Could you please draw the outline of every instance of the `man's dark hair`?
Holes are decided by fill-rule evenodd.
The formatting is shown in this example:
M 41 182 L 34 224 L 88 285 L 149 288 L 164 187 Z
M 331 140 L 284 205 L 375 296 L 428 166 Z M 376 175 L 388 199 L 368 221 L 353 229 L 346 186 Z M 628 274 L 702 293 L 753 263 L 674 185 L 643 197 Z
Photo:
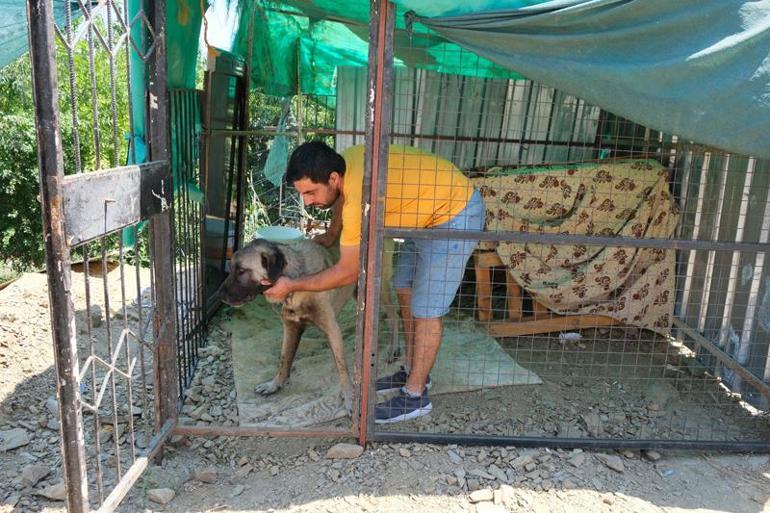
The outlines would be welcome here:
M 303 144 L 296 148 L 289 159 L 285 178 L 288 184 L 307 177 L 314 183 L 328 183 L 330 174 L 335 171 L 341 175 L 345 174 L 345 161 L 339 154 L 323 142 L 317 141 L 312 141 Z

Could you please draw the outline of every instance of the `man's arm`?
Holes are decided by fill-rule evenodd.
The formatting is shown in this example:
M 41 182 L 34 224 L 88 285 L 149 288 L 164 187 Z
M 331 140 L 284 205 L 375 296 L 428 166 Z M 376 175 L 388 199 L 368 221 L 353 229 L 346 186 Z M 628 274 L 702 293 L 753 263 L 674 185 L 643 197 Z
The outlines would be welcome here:
M 337 241 L 342 229 L 342 213 L 343 201 L 339 197 L 331 207 L 332 213 L 330 224 L 325 233 L 317 235 L 311 240 L 326 247 L 332 247 Z
M 270 301 L 280 302 L 290 293 L 298 291 L 320 291 L 329 290 L 357 282 L 360 267 L 359 256 L 360 246 L 340 246 L 340 259 L 336 264 L 318 273 L 295 279 L 284 277 L 279 278 L 271 288 L 266 290 L 264 294 Z

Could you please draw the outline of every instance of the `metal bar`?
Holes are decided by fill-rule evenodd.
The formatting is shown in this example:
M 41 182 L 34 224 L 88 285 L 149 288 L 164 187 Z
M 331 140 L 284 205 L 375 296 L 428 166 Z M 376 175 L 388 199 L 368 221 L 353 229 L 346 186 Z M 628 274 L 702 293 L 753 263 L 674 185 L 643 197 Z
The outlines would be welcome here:
M 182 425 L 177 424 L 171 433 L 176 436 L 244 436 L 267 437 L 289 437 L 304 438 L 317 437 L 321 438 L 328 437 L 354 437 L 357 435 L 356 431 L 351 429 L 329 430 L 269 429 L 253 427 L 239 426 L 228 426 L 214 425 L 204 426 Z
M 604 449 L 626 449 L 649 450 L 671 449 L 692 450 L 726 450 L 744 452 L 770 452 L 770 442 L 763 441 L 749 442 L 718 441 L 704 440 L 659 440 L 647 439 L 637 440 L 615 439 L 523 437 L 492 435 L 482 435 L 451 433 L 444 434 L 408 432 L 374 432 L 370 434 L 370 441 L 385 442 L 444 444 L 531 447 Z
M 361 233 L 361 247 L 367 250 L 361 254 L 361 271 L 358 286 L 365 293 L 359 295 L 358 314 L 363 316 L 363 323 L 358 323 L 357 336 L 363 331 L 363 346 L 361 350 L 361 364 L 358 436 L 361 445 L 366 443 L 368 431 L 374 426 L 368 414 L 374 399 L 373 380 L 369 379 L 376 362 L 376 353 L 381 282 L 381 253 L 383 245 L 384 197 L 387 169 L 389 130 L 392 117 L 394 8 L 389 1 L 371 0 L 370 5 L 370 31 L 368 88 L 366 118 L 367 139 L 362 197 L 366 202 L 362 207 L 362 225 L 368 228 Z
M 78 356 L 70 277 L 70 251 L 66 241 L 62 199 L 63 161 L 57 102 L 59 97 L 54 36 L 53 4 L 46 0 L 28 0 L 27 9 L 34 98 L 42 220 L 46 253 L 46 263 L 52 336 L 57 374 L 56 386 L 58 399 L 62 464 L 67 494 L 66 502 L 69 513 L 83 513 L 89 510 L 85 447 L 78 370 Z
M 692 240 L 698 240 L 701 223 L 701 218 L 703 211 L 703 204 L 705 197 L 706 187 L 711 158 L 711 154 L 706 152 L 701 168 L 699 185 L 696 208 L 693 223 Z M 691 251 L 688 256 L 685 271 L 685 281 L 683 289 L 682 308 L 682 315 L 686 317 L 687 307 L 689 300 L 690 292 L 695 273 L 696 255 L 696 251 Z M 703 302 L 700 302 L 700 308 L 703 308 Z M 682 212 L 686 212 L 683 204 Z M 689 169 L 686 175 L 690 174 Z M 680 228 L 683 223 L 679 223 Z
M 735 372 L 739 376 L 754 387 L 758 392 L 770 400 L 770 386 L 745 368 L 724 351 L 715 344 L 696 331 L 680 319 L 675 317 L 673 320 L 673 324 L 690 337 L 703 349 L 707 351 L 715 357 L 721 364 Z
M 741 252 L 734 252 L 732 256 L 728 284 L 727 293 L 725 299 L 725 307 L 723 312 L 719 343 L 720 347 L 724 347 L 727 343 L 728 338 L 728 334 L 732 324 L 732 315 L 738 284 L 738 278 L 741 256 Z M 737 242 L 742 241 L 744 235 L 751 190 L 751 186 L 756 162 L 754 158 L 749 158 L 747 164 L 738 217 L 735 238 Z
M 529 232 L 506 232 L 431 230 L 391 228 L 384 228 L 384 235 L 389 238 L 456 239 L 526 243 L 552 244 L 557 245 L 584 244 L 599 246 L 649 248 L 698 250 L 763 252 L 770 251 L 770 244 L 764 243 L 708 241 L 699 241 L 675 239 L 642 238 L 593 236 L 588 235 L 544 234 Z
M 709 305 L 709 299 L 715 262 L 716 252 L 709 249 L 704 277 L 704 285 L 701 298 L 701 307 L 699 315 L 698 331 L 703 332 L 705 329 Z M 726 185 L 730 162 L 730 156 L 728 153 L 725 157 L 723 166 L 721 170 L 721 177 L 718 204 L 712 229 L 711 241 L 718 241 L 720 231 L 722 214 L 725 202 Z
M 573 148 L 585 147 L 599 149 L 605 147 L 613 147 L 606 145 L 602 146 L 601 141 L 578 143 L 567 141 L 554 141 L 543 139 L 503 138 L 484 138 L 483 142 L 496 143 L 511 143 L 536 145 L 563 146 Z M 278 135 L 290 135 L 297 136 L 298 131 L 294 129 L 279 130 L 275 127 L 249 130 L 215 129 L 204 130 L 204 134 L 208 136 L 261 136 L 270 137 Z M 442 141 L 463 142 L 479 142 L 478 138 L 473 136 L 430 134 L 415 134 L 403 132 L 393 132 L 390 137 L 396 138 L 400 137 Z M 358 136 L 365 135 L 366 131 L 354 130 L 342 130 L 323 128 L 316 128 L 304 127 L 302 131 L 303 135 L 311 134 L 320 135 L 349 135 Z M 709 148 L 687 142 L 661 143 L 660 147 L 665 149 L 674 148 Z M 652 155 L 659 157 L 659 152 L 655 151 L 646 152 L 641 150 L 633 150 L 633 155 Z
M 150 243 L 153 259 L 154 292 L 155 304 L 153 319 L 156 353 L 153 360 L 156 391 L 156 427 L 158 431 L 168 420 L 177 418 L 176 400 L 178 396 L 176 371 L 176 314 L 173 245 L 168 242 L 172 240 L 173 207 L 171 203 L 166 211 L 151 218 L 150 225 Z M 152 160 L 168 160 L 168 125 L 166 78 L 166 36 L 165 0 L 156 0 L 148 13 L 150 23 L 155 32 L 155 47 L 151 61 L 149 79 L 150 97 L 155 99 L 149 105 L 149 124 L 150 156 Z
M 147 448 L 133 463 L 126 471 L 119 483 L 115 486 L 96 512 L 97 513 L 110 513 L 114 511 L 142 474 L 147 467 L 151 459 L 161 450 L 166 439 L 172 434 L 176 422 L 168 419 L 161 429 L 151 440 Z

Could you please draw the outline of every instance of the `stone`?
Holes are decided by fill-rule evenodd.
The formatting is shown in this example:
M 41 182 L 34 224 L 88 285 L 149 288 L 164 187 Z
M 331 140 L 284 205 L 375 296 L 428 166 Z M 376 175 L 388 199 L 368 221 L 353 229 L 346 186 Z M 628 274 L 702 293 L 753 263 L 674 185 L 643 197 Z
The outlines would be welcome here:
M 22 428 L 16 428 L 4 431 L 0 431 L 0 452 L 5 452 L 24 446 L 28 445 L 30 441 L 29 436 L 26 430 Z
M 457 485 L 459 482 L 458 478 L 453 475 L 447 475 L 446 474 L 445 479 L 447 483 L 448 484 L 452 486 Z
M 569 463 L 575 467 L 580 467 L 585 461 L 585 454 L 583 453 L 577 453 L 572 456 L 568 461 Z
M 21 475 L 21 482 L 24 487 L 33 487 L 42 479 L 50 473 L 50 467 L 43 465 L 36 465 L 29 465 L 24 468 Z
M 654 450 L 644 451 L 643 455 L 646 460 L 654 462 L 659 460 L 661 458 L 661 454 Z
M 611 493 L 606 493 L 602 495 L 602 502 L 609 505 L 613 505 L 615 502 L 615 495 Z
M 407 458 L 411 457 L 411 453 L 408 449 L 401 447 L 403 448 L 399 448 L 399 453 L 401 457 Z
M 239 484 L 235 486 L 231 492 L 230 497 L 235 497 L 242 494 L 245 489 L 245 486 Z
M 487 467 L 487 472 L 493 476 L 502 483 L 509 481 L 506 475 L 500 468 L 493 464 L 492 464 Z
M 11 508 L 14 508 L 19 501 L 20 499 L 20 495 L 16 494 L 11 494 L 5 499 L 3 503 Z
M 451 450 L 450 449 L 447 453 L 449 459 L 452 463 L 457 465 L 462 464 L 463 460 L 457 453 Z
M 314 462 L 320 461 L 321 457 L 319 453 L 312 449 L 311 448 L 308 452 L 308 457 Z
M 595 455 L 604 465 L 613 470 L 620 473 L 624 472 L 625 468 L 622 460 L 619 456 L 615 455 L 609 455 L 600 453 Z
M 242 479 L 246 477 L 249 473 L 253 471 L 254 467 L 250 464 L 246 464 L 235 471 L 234 476 L 237 479 Z
M 88 310 L 88 312 L 91 322 L 92 327 L 96 328 L 100 327 L 103 323 L 103 317 L 101 307 L 98 305 L 91 305 Z
M 66 490 L 64 482 L 59 482 L 59 483 L 52 485 L 35 492 L 36 494 L 47 498 L 51 500 L 58 501 L 64 501 L 66 498 Z
M 359 445 L 346 443 L 338 443 L 329 449 L 326 454 L 326 458 L 331 459 L 354 459 L 359 457 L 363 452 L 363 447 Z
M 501 505 L 497 505 L 491 502 L 484 502 L 476 504 L 476 513 L 507 513 L 507 509 Z
M 648 385 L 644 392 L 644 396 L 647 402 L 647 406 L 650 411 L 663 411 L 670 402 L 678 396 L 678 391 L 666 381 L 654 381 Z
M 629 449 L 626 449 L 622 451 L 622 455 L 627 459 L 635 459 L 636 455 L 637 454 L 633 451 Z
M 511 510 L 516 501 L 516 497 L 514 488 L 510 485 L 506 484 L 502 484 L 496 492 L 499 492 L 499 499 L 501 503 L 511 508 Z
M 193 479 L 201 482 L 206 483 L 212 484 L 217 482 L 217 472 L 216 468 L 212 467 L 207 467 L 202 469 L 196 469 L 193 474 Z
M 511 468 L 518 469 L 535 462 L 530 455 L 521 455 L 516 458 L 512 461 L 510 463 Z
M 581 418 L 585 426 L 586 431 L 593 437 L 598 437 L 602 430 L 602 423 L 599 415 L 595 413 L 589 413 L 587 414 L 583 414 Z
M 55 396 L 49 396 L 46 401 L 45 406 L 51 415 L 57 418 L 59 417 L 58 401 Z
M 494 476 L 480 469 L 473 469 L 468 473 L 471 475 L 479 477 L 483 479 L 490 480 L 494 480 L 495 478 Z
M 168 504 L 175 496 L 174 490 L 166 488 L 159 488 L 147 490 L 146 497 L 151 501 L 160 504 Z
M 494 496 L 493 491 L 489 489 L 481 489 L 473 492 L 469 494 L 469 499 L 471 503 L 477 503 L 487 501 L 492 501 Z

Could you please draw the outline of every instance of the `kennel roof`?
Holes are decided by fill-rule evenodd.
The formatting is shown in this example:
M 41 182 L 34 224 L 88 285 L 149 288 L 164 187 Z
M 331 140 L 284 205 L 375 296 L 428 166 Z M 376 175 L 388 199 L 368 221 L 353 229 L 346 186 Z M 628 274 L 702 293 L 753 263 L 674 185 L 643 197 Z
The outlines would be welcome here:
M 733 152 L 770 158 L 770 19 L 770 0 L 528 0 L 393 0 L 396 9 L 395 56 L 397 65 L 488 78 L 530 78 L 574 95 L 648 127 Z M 369 0 L 209 0 L 208 13 L 219 13 L 225 33 L 215 41 L 222 49 L 246 56 L 252 39 L 252 85 L 272 95 L 288 95 L 297 92 L 334 95 L 334 74 L 338 66 L 365 66 L 368 60 Z M 201 1 L 167 1 L 167 41 L 170 87 L 194 87 L 198 40 L 202 24 Z M 0 27 L 0 49 L 18 53 L 20 17 L 25 2 L 0 0 Z M 67 0 L 52 0 L 59 17 Z M 80 2 L 69 2 L 75 17 Z M 141 0 L 131 0 L 128 6 L 141 4 Z
M 654 129 L 741 154 L 770 157 L 770 31 L 770 0 L 498 0 L 396 0 L 394 47 L 396 65 L 488 78 L 530 78 L 584 99 L 614 113 Z M 368 60 L 369 6 L 368 0 L 217 0 L 238 14 L 230 50 L 247 56 L 250 29 L 252 33 L 252 84 L 270 94 L 285 95 L 296 93 L 298 85 L 304 93 L 333 95 L 335 71 L 338 66 L 365 66 Z

